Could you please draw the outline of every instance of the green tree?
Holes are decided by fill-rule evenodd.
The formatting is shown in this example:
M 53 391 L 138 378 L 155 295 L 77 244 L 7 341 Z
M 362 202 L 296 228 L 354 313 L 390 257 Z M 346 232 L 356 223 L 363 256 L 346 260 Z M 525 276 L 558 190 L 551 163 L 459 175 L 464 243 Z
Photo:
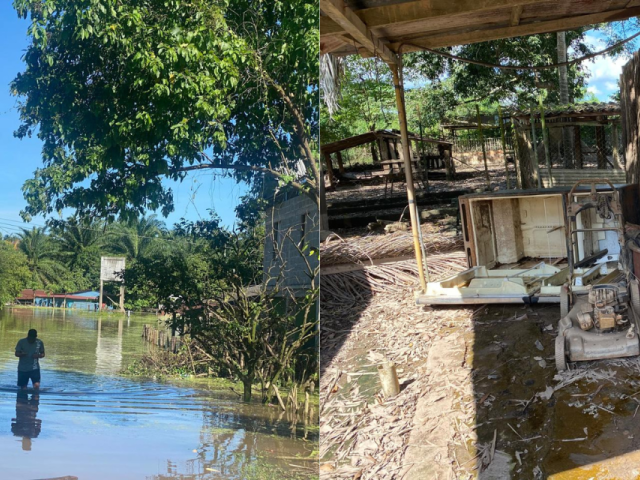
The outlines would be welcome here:
M 64 266 L 59 262 L 58 257 L 59 251 L 56 245 L 46 233 L 45 228 L 38 227 L 34 227 L 30 230 L 24 229 L 18 235 L 20 239 L 19 250 L 24 253 L 27 259 L 27 264 L 31 273 L 32 286 L 37 287 L 50 287 L 54 285 L 64 276 L 65 270 Z
M 6 241 L 0 241 L 0 309 L 7 303 L 13 301 L 23 288 L 27 285 L 31 278 L 31 273 L 28 268 L 26 256 L 11 243 Z
M 150 298 L 171 316 L 170 326 L 181 332 L 187 333 L 222 371 L 229 371 L 244 384 L 244 400 L 251 400 L 251 386 L 259 380 L 264 385 L 277 383 L 316 332 L 317 322 L 315 307 L 317 289 L 313 288 L 302 298 L 291 297 L 285 302 L 286 293 L 276 284 L 264 280 L 262 267 L 264 236 L 264 229 L 242 228 L 239 233 L 220 228 L 218 218 L 205 221 L 179 223 L 175 233 L 184 240 L 179 247 L 165 250 L 141 259 L 125 272 L 125 281 L 129 290 Z
M 74 216 L 65 221 L 51 221 L 53 239 L 58 244 L 58 256 L 70 269 L 75 270 L 87 258 L 87 254 L 94 255 L 97 253 L 97 248 L 102 244 L 104 236 L 104 224 L 101 222 L 88 217 L 79 218 L 78 216 Z
M 117 216 L 136 217 L 148 210 L 160 209 L 165 216 L 173 210 L 172 190 L 161 183 L 166 179 L 180 180 L 193 168 L 235 173 L 237 180 L 250 180 L 267 173 L 295 186 L 317 199 L 314 143 L 316 138 L 318 49 L 317 2 L 222 2 L 170 0 L 163 2 L 144 0 L 138 2 L 53 0 L 13 0 L 19 16 L 32 20 L 28 31 L 31 41 L 24 56 L 26 70 L 12 81 L 12 92 L 20 98 L 21 125 L 15 134 L 21 138 L 36 133 L 43 142 L 43 166 L 23 188 L 28 205 L 22 214 L 26 217 L 72 207 L 82 216 L 92 213 L 113 221 Z M 294 167 L 300 158 L 306 163 L 308 181 L 299 183 Z
M 113 224 L 109 229 L 107 247 L 115 253 L 126 255 L 129 260 L 136 260 L 150 253 L 160 245 L 158 241 L 166 232 L 166 225 L 154 214 L 147 216 L 134 217 L 127 220 L 122 220 Z

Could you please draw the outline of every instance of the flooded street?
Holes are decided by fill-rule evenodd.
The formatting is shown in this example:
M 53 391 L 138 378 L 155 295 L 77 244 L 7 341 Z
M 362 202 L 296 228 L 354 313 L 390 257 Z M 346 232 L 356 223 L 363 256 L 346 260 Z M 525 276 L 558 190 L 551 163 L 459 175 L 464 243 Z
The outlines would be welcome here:
M 3 478 L 22 480 L 70 476 L 86 479 L 140 479 L 305 478 L 305 472 L 318 471 L 316 462 L 308 459 L 317 448 L 317 428 L 307 428 L 301 423 L 292 425 L 278 410 L 258 404 L 243 405 L 232 391 L 197 389 L 180 385 L 120 377 L 116 374 L 146 350 L 140 335 L 143 323 L 154 323 L 155 317 L 126 317 L 118 314 L 98 316 L 91 313 L 66 313 L 50 310 L 6 309 L 0 312 L 0 457 Z M 46 348 L 46 358 L 41 360 L 42 382 L 40 395 L 19 393 L 16 384 L 17 358 L 13 355 L 16 342 L 25 336 L 28 328 L 36 328 Z

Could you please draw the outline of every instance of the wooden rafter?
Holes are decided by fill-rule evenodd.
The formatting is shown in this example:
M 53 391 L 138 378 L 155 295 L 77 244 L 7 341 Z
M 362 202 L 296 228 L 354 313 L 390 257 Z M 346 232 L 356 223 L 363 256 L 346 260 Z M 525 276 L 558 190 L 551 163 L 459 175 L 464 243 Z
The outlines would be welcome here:
M 345 4 L 344 0 L 320 0 L 321 11 L 327 15 L 344 29 L 344 32 L 349 34 L 362 46 L 371 53 L 376 55 L 389 64 L 398 64 L 398 57 L 382 43 L 378 37 L 372 33 L 366 24 Z
M 501 8 L 512 8 L 539 3 L 545 0 L 487 0 L 483 1 L 473 0 L 420 0 L 396 4 L 363 9 L 354 11 L 355 15 L 359 17 L 369 28 L 376 28 L 394 24 L 405 23 L 463 14 L 493 10 Z M 330 35 L 344 33 L 340 25 L 329 20 L 321 18 L 321 35 Z
M 580 0 L 451 0 L 414 0 L 398 2 L 394 0 L 321 0 L 321 41 L 340 38 L 344 41 L 341 48 L 332 43 L 332 54 L 339 55 L 359 54 L 363 56 L 377 55 L 388 61 L 396 54 L 428 48 L 437 48 L 536 34 L 567 30 L 595 24 L 623 20 L 635 16 L 640 16 L 640 0 L 609 0 L 600 2 Z M 350 7 L 348 5 L 361 5 L 365 8 Z
M 391 51 L 396 51 L 404 43 L 410 43 L 414 46 L 406 45 L 401 49 L 403 53 L 420 50 L 422 48 L 436 48 L 475 43 L 507 38 L 575 29 L 583 26 L 623 20 L 631 17 L 640 15 L 640 7 L 635 7 L 566 18 L 522 24 L 512 27 L 506 27 L 458 33 L 449 33 L 437 34 L 421 37 L 394 41 L 388 44 Z

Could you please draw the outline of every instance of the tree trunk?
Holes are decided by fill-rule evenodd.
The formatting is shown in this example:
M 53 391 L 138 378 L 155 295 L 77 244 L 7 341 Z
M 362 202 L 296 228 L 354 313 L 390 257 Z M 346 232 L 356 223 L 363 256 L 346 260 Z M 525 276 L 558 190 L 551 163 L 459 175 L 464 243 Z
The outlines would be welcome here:
M 521 189 L 533 189 L 537 187 L 537 173 L 533 164 L 532 155 L 533 147 L 530 138 L 529 133 L 521 128 L 517 128 L 515 129 L 517 143 L 520 179 Z
M 249 402 L 251 401 L 252 393 L 252 389 L 253 379 L 249 377 L 245 377 L 242 379 L 243 387 L 243 401 L 245 402 Z

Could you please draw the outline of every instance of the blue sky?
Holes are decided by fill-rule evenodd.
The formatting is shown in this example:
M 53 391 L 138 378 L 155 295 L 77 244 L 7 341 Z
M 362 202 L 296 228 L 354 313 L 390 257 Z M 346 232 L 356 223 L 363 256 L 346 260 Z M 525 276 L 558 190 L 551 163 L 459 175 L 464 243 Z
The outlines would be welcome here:
M 594 94 L 600 101 L 608 101 L 611 94 L 618 90 L 617 85 L 622 68 L 628 61 L 630 57 L 624 56 L 620 56 L 613 58 L 606 56 L 599 56 L 594 59 L 584 62 L 590 73 L 587 85 L 587 91 Z M 596 31 L 589 31 L 586 36 L 586 41 L 592 46 L 595 51 L 599 51 L 605 49 L 607 45 L 601 40 L 601 33 Z
M 21 188 L 23 184 L 41 164 L 41 142 L 36 138 L 18 140 L 12 136 L 19 124 L 18 113 L 15 108 L 16 99 L 10 95 L 9 85 L 17 73 L 23 70 L 21 58 L 27 45 L 26 33 L 28 22 L 18 18 L 9 1 L 2 1 L 0 5 L 0 29 L 2 36 L 0 44 L 0 121 L 0 233 L 5 234 L 16 230 L 21 221 L 19 214 L 26 204 L 23 198 Z M 189 176 L 183 183 L 169 182 L 174 194 L 175 211 L 165 221 L 171 226 L 182 217 L 192 220 L 208 217 L 207 209 L 214 208 L 227 226 L 231 226 L 235 220 L 235 207 L 246 190 L 246 186 L 237 184 L 231 179 L 217 179 L 210 173 L 199 172 Z M 31 224 L 44 224 L 44 218 L 35 218 Z

